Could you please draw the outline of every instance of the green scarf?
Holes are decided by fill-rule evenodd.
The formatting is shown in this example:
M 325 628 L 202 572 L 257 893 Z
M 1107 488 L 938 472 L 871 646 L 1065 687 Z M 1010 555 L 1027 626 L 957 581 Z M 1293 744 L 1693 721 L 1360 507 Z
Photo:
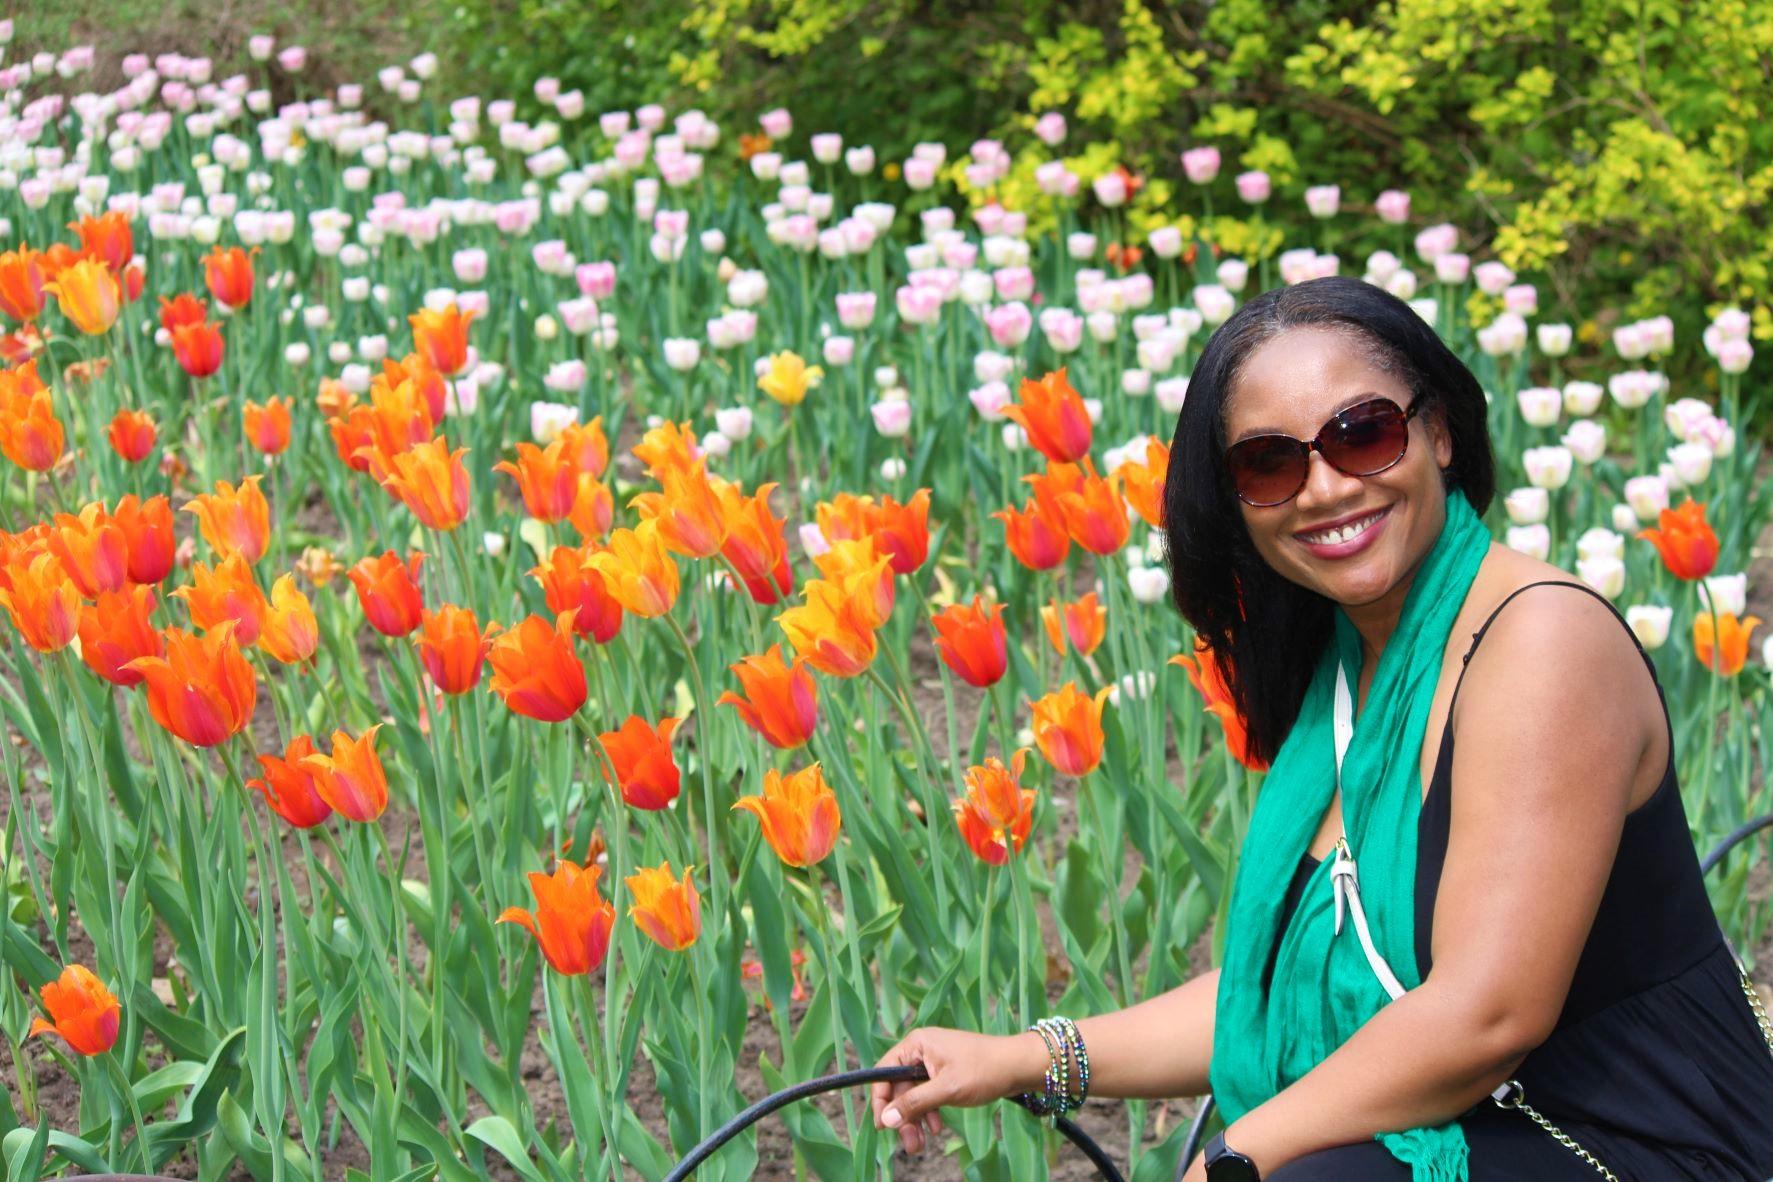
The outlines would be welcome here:
M 1337 785 L 1332 715 L 1338 664 L 1345 668 L 1351 692 L 1358 686 L 1362 657 L 1359 634 L 1344 612 L 1336 610 L 1333 639 L 1318 662 L 1297 719 L 1263 782 L 1245 839 L 1232 893 L 1217 1002 L 1211 1084 L 1226 1121 L 1233 1121 L 1294 1083 L 1346 1041 L 1390 999 L 1366 959 L 1350 922 L 1335 934 L 1329 857 L 1313 873 L 1291 924 L 1279 930 L 1284 894 L 1332 799 Z M 1415 954 L 1415 879 L 1422 790 L 1419 756 L 1450 630 L 1491 542 L 1491 534 L 1459 490 L 1446 497 L 1446 524 L 1412 581 L 1397 627 L 1387 641 L 1343 761 L 1344 821 L 1376 947 L 1407 990 L 1421 984 Z M 1411 1166 L 1413 1182 L 1468 1182 L 1467 1143 L 1456 1121 L 1380 1136 L 1391 1155 Z M 1280 943 L 1271 989 L 1263 995 L 1261 977 L 1278 938 Z

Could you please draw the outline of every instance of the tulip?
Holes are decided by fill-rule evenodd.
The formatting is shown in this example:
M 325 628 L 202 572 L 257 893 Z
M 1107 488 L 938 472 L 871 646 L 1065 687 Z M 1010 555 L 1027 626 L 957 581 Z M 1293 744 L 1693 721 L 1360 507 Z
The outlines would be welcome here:
M 205 322 L 194 324 L 180 325 L 171 330 L 170 337 L 176 360 L 189 376 L 199 379 L 211 376 L 221 368 L 225 350 L 225 342 L 219 325 Z
M 65 431 L 54 412 L 52 397 L 37 375 L 37 362 L 33 359 L 0 373 L 0 451 L 14 464 L 28 471 L 47 472 L 61 459 L 65 445 Z
M 757 381 L 758 388 L 781 405 L 792 407 L 802 403 L 810 389 L 820 384 L 824 371 L 818 366 L 809 367 L 799 355 L 790 351 L 783 351 L 769 356 L 767 368 Z
M 1646 650 L 1654 650 L 1659 648 L 1668 640 L 1673 612 L 1673 608 L 1657 605 L 1634 605 L 1627 608 L 1625 614 L 1627 622 Z
M 107 437 L 115 453 L 126 462 L 137 463 L 147 458 L 157 442 L 157 426 L 153 417 L 147 412 L 124 408 L 115 414 L 109 424 Z
M 127 584 L 127 540 L 122 530 L 105 511 L 102 504 L 94 503 L 84 507 L 78 516 L 62 513 L 56 515 L 54 528 L 48 532 L 46 540 L 49 551 L 56 555 L 84 598 L 92 599 L 104 592 L 119 590 Z
M 888 554 L 893 574 L 908 575 L 919 569 L 927 559 L 929 538 L 928 515 L 931 489 L 920 489 L 903 506 L 889 495 L 876 504 L 872 498 L 840 493 L 830 502 L 821 502 L 816 509 L 817 522 L 824 536 L 832 542 L 872 537 L 879 552 Z
M 92 336 L 103 335 L 111 329 L 120 312 L 122 293 L 117 276 L 103 264 L 90 259 L 83 259 L 59 271 L 42 289 L 56 296 L 60 310 L 82 333 Z
M 1693 580 L 1704 578 L 1715 566 L 1719 552 L 1719 540 L 1706 520 L 1705 505 L 1688 499 L 1677 509 L 1662 509 L 1659 515 L 1659 528 L 1641 530 L 1636 536 L 1654 544 L 1671 574 L 1680 579 Z
M 595 479 L 601 478 L 608 466 L 610 457 L 610 446 L 602 425 L 602 416 L 596 416 L 588 424 L 568 423 L 561 427 L 557 438 L 565 443 L 566 452 L 581 472 Z
M 1156 530 L 1162 528 L 1163 499 L 1170 454 L 1170 448 L 1156 437 L 1147 437 L 1142 460 L 1127 459 L 1117 466 L 1111 475 L 1120 480 L 1125 497 L 1143 521 Z
M 657 480 L 661 480 L 667 471 L 690 467 L 700 456 L 689 422 L 680 424 L 667 421 L 648 430 L 632 449 L 632 454 L 642 462 L 648 475 Z
M 644 519 L 632 530 L 621 528 L 612 533 L 607 549 L 596 552 L 587 559 L 588 564 L 603 577 L 610 592 L 625 610 L 650 619 L 665 614 L 674 604 L 680 587 L 679 572 L 666 548 L 658 521 Z
M 442 421 L 448 409 L 449 389 L 444 377 L 421 355 L 413 352 L 400 360 L 384 359 L 382 374 L 376 379 L 386 387 L 396 388 L 410 383 L 426 407 L 432 426 Z
M 504 908 L 496 922 L 521 924 L 530 931 L 551 967 L 565 976 L 587 975 L 604 963 L 615 921 L 614 905 L 601 897 L 598 887 L 603 868 L 595 865 L 583 866 L 561 859 L 551 876 L 532 871 L 528 876 L 536 904 L 534 913 L 515 907 Z
M 0 314 L 20 323 L 30 323 L 37 319 L 43 309 L 43 289 L 48 276 L 43 266 L 43 253 L 22 245 L 16 251 L 10 250 L 0 253 Z
M 1060 511 L 1071 539 L 1084 548 L 1098 555 L 1111 555 L 1126 546 L 1130 530 L 1130 521 L 1115 478 L 1104 479 L 1095 473 L 1093 464 L 1087 463 L 1081 470 L 1072 465 L 1050 465 L 1047 473 L 1031 479 L 1035 486 L 1037 499 L 1048 494 Z
M 792 591 L 794 583 L 787 555 L 786 520 L 775 516 L 769 506 L 770 496 L 777 486 L 774 482 L 763 484 L 747 498 L 736 484 L 723 483 L 716 487 L 726 534 L 720 553 L 743 582 L 754 602 L 766 606 L 781 602 Z
M 1092 433 L 1090 417 L 1081 397 L 1068 381 L 1067 370 L 1062 367 L 1038 380 L 1022 380 L 1018 402 L 1004 407 L 1004 415 L 1027 431 L 1030 443 L 1054 462 L 1071 463 L 1083 458 L 1090 450 Z
M 273 396 L 262 405 L 250 400 L 245 402 L 243 410 L 243 428 L 248 441 L 263 455 L 279 455 L 289 447 L 292 427 L 290 402 L 287 398 Z
M 496 637 L 487 653 L 494 672 L 489 686 L 515 714 L 545 722 L 560 722 L 572 717 L 588 698 L 588 684 L 574 646 L 570 612 L 560 612 L 552 622 L 541 616 L 529 615 L 518 625 Z
M 207 320 L 207 302 L 190 293 L 179 293 L 170 300 L 163 296 L 160 300 L 161 307 L 159 319 L 161 326 L 170 337 L 179 326 L 202 324 Z
M 464 693 L 478 685 L 484 660 L 491 646 L 497 628 L 491 624 L 482 632 L 472 609 L 446 604 L 434 612 L 423 612 L 422 631 L 415 639 L 415 646 L 431 679 L 443 693 L 454 695 Z
M 408 317 L 414 336 L 415 350 L 427 360 L 433 368 L 446 377 L 458 375 L 468 366 L 468 327 L 477 314 L 473 311 L 463 312 L 457 304 L 453 303 L 440 310 L 423 310 Z
M 1016 750 L 1008 767 L 995 757 L 987 759 L 985 764 L 969 768 L 964 777 L 967 793 L 953 802 L 952 810 L 962 837 L 976 856 L 989 865 L 1001 865 L 1007 862 L 1011 845 L 1018 851 L 1022 849 L 1031 831 L 1036 792 L 1019 787 L 1026 755 L 1024 748 Z
M 1625 567 L 1620 558 L 1600 553 L 1591 557 L 1579 558 L 1576 564 L 1578 576 L 1587 584 L 1610 600 L 1618 597 L 1624 589 Z
M 235 626 L 235 638 L 242 647 L 258 643 L 265 619 L 271 607 L 256 582 L 252 569 L 243 555 L 236 553 L 228 556 L 212 570 L 200 561 L 192 566 L 192 584 L 177 588 L 171 595 L 186 601 L 194 626 L 207 632 L 228 621 Z
M 1547 559 L 1550 547 L 1550 535 L 1548 526 L 1540 523 L 1522 526 L 1510 526 L 1505 531 L 1504 543 L 1508 548 L 1530 555 L 1543 561 Z
M 1695 654 L 1700 664 L 1726 677 L 1734 677 L 1741 672 L 1747 660 L 1751 633 L 1762 621 L 1753 615 L 1740 618 L 1730 613 L 1718 613 L 1715 618 L 1715 632 L 1713 612 L 1705 611 L 1694 616 L 1693 641 Z
M 1569 448 L 1560 445 L 1526 448 L 1522 455 L 1523 467 L 1531 485 L 1549 490 L 1561 490 L 1569 481 L 1574 457 Z
M 935 647 L 942 660 L 960 679 L 977 688 L 989 687 L 999 681 L 1007 670 L 1007 640 L 1002 617 L 1003 604 L 985 604 L 981 595 L 975 595 L 970 605 L 955 604 L 936 614 L 932 621 L 936 634 Z
M 807 743 L 819 723 L 816 683 L 804 659 L 797 657 L 791 666 L 784 661 L 781 645 L 776 643 L 765 654 L 748 656 L 728 667 L 740 680 L 743 695 L 726 691 L 717 700 L 715 705 L 732 705 L 743 721 L 772 745 L 780 749 L 794 749 Z
M 174 626 L 165 633 L 165 656 L 136 658 L 125 667 L 143 675 L 151 715 L 161 727 L 177 737 L 200 748 L 218 745 L 247 726 L 256 704 L 256 677 L 234 634 L 235 623 L 226 621 L 198 637 Z
M 1213 651 L 1197 639 L 1194 657 L 1179 655 L 1171 658 L 1169 663 L 1183 667 L 1196 691 L 1200 694 L 1205 710 L 1219 719 L 1231 754 L 1248 769 L 1259 771 L 1267 770 L 1268 764 L 1253 758 L 1249 750 L 1249 738 L 1245 721 L 1236 708 L 1225 673 Z
M 854 597 L 860 620 L 869 628 L 879 628 L 890 616 L 897 598 L 889 559 L 879 553 L 872 535 L 859 539 L 846 539 L 830 543 L 823 552 L 814 556 L 814 561 L 824 578 L 839 587 L 844 597 Z
M 250 563 L 256 563 L 268 549 L 270 529 L 269 506 L 259 486 L 263 476 L 256 474 L 244 479 L 237 487 L 218 479 L 213 492 L 195 496 L 183 509 L 197 517 L 201 534 L 207 543 L 221 555 L 241 554 Z
M 128 216 L 120 210 L 112 210 L 104 214 L 83 218 L 68 227 L 76 232 L 81 244 L 81 254 L 103 264 L 114 272 L 122 272 L 130 263 L 134 254 L 133 234 Z
M 841 813 L 837 797 L 825 781 L 820 764 L 815 763 L 785 777 L 776 768 L 766 770 L 762 795 L 741 797 L 731 809 L 747 811 L 759 820 L 765 840 L 784 864 L 804 868 L 822 861 L 835 847 L 841 827 Z
M 127 667 L 134 658 L 163 655 L 163 640 L 150 618 L 157 604 L 153 587 L 137 584 L 121 590 L 101 593 L 95 602 L 82 607 L 77 626 L 82 661 L 97 675 L 110 683 L 127 688 L 140 683 L 143 675 Z
M 282 756 L 260 754 L 256 757 L 263 771 L 263 776 L 248 781 L 246 786 L 261 793 L 272 811 L 296 828 L 312 828 L 333 815 L 333 808 L 319 792 L 315 772 L 303 766 L 304 759 L 316 755 L 312 738 L 304 734 L 292 739 Z
M 446 439 L 440 436 L 391 458 L 391 470 L 381 481 L 383 487 L 400 499 L 423 525 L 440 532 L 452 530 L 465 520 L 470 504 L 470 479 L 461 457 L 467 453 L 466 447 L 450 452 Z
M 312 606 L 306 595 L 297 587 L 293 574 L 284 574 L 277 579 L 273 586 L 257 643 L 259 647 L 283 664 L 296 664 L 309 660 L 313 655 L 319 643 L 318 626 Z
M 685 867 L 681 881 L 674 879 L 669 860 L 656 867 L 646 867 L 623 879 L 635 901 L 628 913 L 646 935 L 668 951 L 682 951 L 695 943 L 701 928 L 700 896 L 689 880 L 693 867 Z
M 61 563 L 53 554 L 43 551 L 34 553 L 21 551 L 11 555 L 0 570 L 0 607 L 5 607 L 13 624 L 28 645 L 40 652 L 54 652 L 66 647 L 76 636 L 82 608 L 82 594 Z
M 542 587 L 549 611 L 556 615 L 565 612 L 572 612 L 574 632 L 602 645 L 611 641 L 619 630 L 624 609 L 611 593 L 604 577 L 589 565 L 590 549 L 557 546 L 543 563 L 528 572 Z
M 128 554 L 128 577 L 131 582 L 147 584 L 159 583 L 172 571 L 176 555 L 176 539 L 170 502 L 164 494 L 141 501 L 133 493 L 120 498 L 112 517 L 125 536 Z
M 495 471 L 506 473 L 517 480 L 527 514 L 543 522 L 556 522 L 568 517 L 576 500 L 580 470 L 565 441 L 557 439 L 544 449 L 525 442 L 517 442 L 518 462 L 502 461 L 494 466 Z
M 1081 693 L 1074 682 L 1067 682 L 1064 686 L 1034 702 L 1032 726 L 1036 743 L 1045 758 L 1062 774 L 1080 777 L 1092 771 L 1101 760 L 1105 736 L 1101 722 L 1102 702 L 1107 698 L 1111 687 L 1104 687 L 1092 698 Z
M 600 733 L 599 743 L 609 760 L 623 800 L 632 807 L 652 811 L 664 809 L 678 796 L 680 789 L 680 770 L 670 749 L 670 741 L 681 720 L 671 717 L 662 718 L 655 728 L 637 716 L 631 715 L 618 730 Z
M 56 981 L 46 983 L 41 992 L 42 1003 L 52 1019 L 34 1018 L 26 1037 L 47 1033 L 59 1034 L 75 1052 L 85 1056 L 97 1055 L 109 1050 L 115 1043 L 119 1033 L 120 1003 L 107 987 L 89 970 L 80 964 L 65 966 Z
M 357 593 L 367 619 L 371 626 L 386 636 L 399 637 L 408 635 L 421 624 L 424 604 L 418 577 L 425 555 L 414 551 L 404 563 L 390 550 L 380 556 L 362 558 L 347 573 Z
M 1550 502 L 1549 493 L 1545 488 L 1529 486 L 1512 490 L 1504 497 L 1504 506 L 1510 522 L 1516 525 L 1529 525 L 1543 523 L 1549 515 Z
M 1018 561 L 1031 570 L 1038 571 L 1053 569 L 1063 563 L 1069 552 L 1071 540 L 1064 517 L 1058 506 L 1037 497 L 1027 502 L 1021 510 L 1007 509 L 996 511 L 991 516 L 1004 522 L 1007 546 Z
M 389 792 L 385 772 L 375 749 L 375 735 L 384 723 L 371 726 L 354 740 L 340 729 L 331 735 L 331 755 L 307 754 L 296 765 L 314 776 L 314 789 L 331 808 L 350 821 L 373 822 L 386 810 Z
M 710 557 L 720 552 L 726 540 L 726 520 L 720 496 L 707 474 L 704 461 L 699 460 L 686 466 L 668 469 L 660 476 L 663 492 L 638 494 L 630 503 L 644 518 L 657 524 L 659 537 L 668 550 L 692 559 Z
M 1058 600 L 1051 600 L 1040 609 L 1040 617 L 1051 645 L 1062 657 L 1068 646 L 1082 657 L 1089 657 L 1105 638 L 1107 608 L 1100 604 L 1097 593 L 1092 591 L 1069 604 Z
M 202 260 L 207 288 L 217 303 L 230 310 L 245 308 L 252 298 L 254 283 L 254 272 L 251 254 L 258 252 L 256 247 L 250 252 L 239 247 L 223 248 L 216 246 Z
M 1531 426 L 1543 428 L 1556 425 L 1563 407 L 1563 394 L 1559 389 L 1546 387 L 1526 387 L 1517 392 L 1516 397 L 1523 419 Z
M 836 582 L 815 578 L 803 587 L 804 604 L 786 611 L 775 618 L 797 653 L 814 669 L 829 676 L 844 678 L 857 676 L 868 668 L 877 653 L 873 605 L 865 597 L 847 591 Z

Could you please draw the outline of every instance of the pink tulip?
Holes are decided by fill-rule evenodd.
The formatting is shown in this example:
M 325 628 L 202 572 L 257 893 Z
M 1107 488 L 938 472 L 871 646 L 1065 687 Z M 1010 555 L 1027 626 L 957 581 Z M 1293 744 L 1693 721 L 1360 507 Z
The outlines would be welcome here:
M 1193 184 L 1202 185 L 1210 184 L 1218 176 L 1221 166 L 1221 156 L 1217 147 L 1203 146 L 1184 151 L 1181 156 L 1181 162 L 1188 180 Z
M 1234 180 L 1240 199 L 1251 205 L 1264 203 L 1270 198 L 1272 190 L 1271 180 L 1268 174 L 1262 171 L 1250 171 L 1239 174 Z

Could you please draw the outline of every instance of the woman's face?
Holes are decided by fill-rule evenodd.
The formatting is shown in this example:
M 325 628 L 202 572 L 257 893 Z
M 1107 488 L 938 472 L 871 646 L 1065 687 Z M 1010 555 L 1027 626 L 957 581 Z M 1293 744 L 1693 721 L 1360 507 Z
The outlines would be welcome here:
M 1293 500 L 1260 508 L 1238 501 L 1255 548 L 1278 574 L 1348 607 L 1375 603 L 1401 584 L 1431 549 L 1445 522 L 1445 494 L 1440 471 L 1452 462 L 1452 441 L 1435 413 L 1414 416 L 1408 421 L 1409 440 L 1404 457 L 1389 469 L 1369 477 L 1346 476 L 1313 450 L 1308 457 L 1308 479 Z M 1372 366 L 1356 338 L 1334 329 L 1294 328 L 1264 342 L 1246 362 L 1225 404 L 1227 447 L 1250 435 L 1280 433 L 1309 442 L 1337 412 L 1378 395 L 1408 411 L 1413 397 L 1401 379 Z M 1359 525 L 1378 514 L 1363 530 L 1338 542 L 1326 542 L 1321 530 L 1345 523 Z

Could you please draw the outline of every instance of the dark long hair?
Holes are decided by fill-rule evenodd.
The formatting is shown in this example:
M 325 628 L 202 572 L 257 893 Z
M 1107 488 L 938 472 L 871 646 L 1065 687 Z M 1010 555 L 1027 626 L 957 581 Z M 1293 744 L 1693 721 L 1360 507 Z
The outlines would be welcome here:
M 1249 300 L 1212 334 L 1194 370 L 1172 443 L 1164 496 L 1164 530 L 1174 604 L 1218 658 L 1235 706 L 1246 723 L 1251 757 L 1271 762 L 1297 717 L 1311 676 L 1333 629 L 1335 602 L 1276 573 L 1254 547 L 1224 465 L 1226 400 L 1247 360 L 1261 344 L 1290 329 L 1309 326 L 1347 332 L 1366 352 L 1373 365 L 1402 379 L 1426 416 L 1437 415 L 1451 435 L 1453 459 L 1442 475 L 1445 488 L 1462 490 L 1476 512 L 1485 513 L 1494 494 L 1494 468 L 1483 391 L 1472 373 L 1408 304 L 1374 284 L 1347 277 L 1327 277 L 1269 290 Z

